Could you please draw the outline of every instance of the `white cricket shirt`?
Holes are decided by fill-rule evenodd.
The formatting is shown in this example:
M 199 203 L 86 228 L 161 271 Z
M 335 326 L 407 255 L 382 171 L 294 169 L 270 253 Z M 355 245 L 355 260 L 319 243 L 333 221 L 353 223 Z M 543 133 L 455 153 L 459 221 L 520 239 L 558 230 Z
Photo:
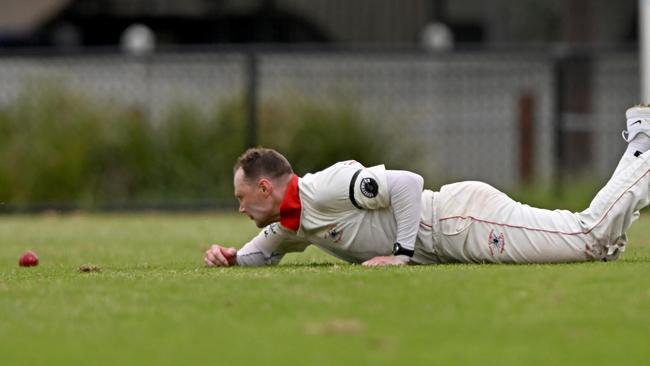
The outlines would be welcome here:
M 280 208 L 281 222 L 269 225 L 239 251 L 237 259 L 240 265 L 256 265 L 277 263 L 285 253 L 303 251 L 308 245 L 312 244 L 340 259 L 354 263 L 360 263 L 377 256 L 391 255 L 397 232 L 397 222 L 395 217 L 394 208 L 391 204 L 385 168 L 381 165 L 367 168 L 355 161 L 345 161 L 336 164 L 320 172 L 308 174 L 301 178 L 294 175 L 290 181 Z M 417 216 L 413 228 L 417 231 L 419 220 L 421 185 L 421 177 L 413 174 L 419 179 L 419 187 L 416 191 Z M 412 249 L 414 245 L 416 232 L 413 233 L 411 243 L 401 243 Z M 264 262 L 259 264 L 259 253 L 263 254 Z

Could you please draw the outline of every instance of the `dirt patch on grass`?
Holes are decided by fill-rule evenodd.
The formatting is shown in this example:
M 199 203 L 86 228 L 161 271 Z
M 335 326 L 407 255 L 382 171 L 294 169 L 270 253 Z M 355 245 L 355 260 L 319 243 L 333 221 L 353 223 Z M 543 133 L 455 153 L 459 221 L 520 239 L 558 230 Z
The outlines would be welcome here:
M 101 270 L 101 268 L 99 266 L 91 264 L 83 264 L 78 268 L 78 272 L 83 273 L 100 272 Z
M 310 323 L 305 326 L 305 333 L 311 335 L 349 334 L 350 335 L 363 333 L 367 328 L 365 323 L 357 319 L 331 319 L 317 323 Z

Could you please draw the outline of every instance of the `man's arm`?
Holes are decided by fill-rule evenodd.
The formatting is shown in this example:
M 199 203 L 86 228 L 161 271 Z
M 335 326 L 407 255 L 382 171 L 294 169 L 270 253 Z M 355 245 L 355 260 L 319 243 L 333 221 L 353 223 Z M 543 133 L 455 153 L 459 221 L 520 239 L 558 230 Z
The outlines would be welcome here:
M 216 244 L 211 246 L 205 253 L 204 262 L 209 266 L 231 266 L 235 265 L 246 266 L 254 266 L 273 265 L 278 264 L 286 253 L 293 252 L 300 252 L 305 250 L 309 243 L 278 224 L 274 223 L 264 228 L 259 234 L 246 244 L 238 251 L 234 248 L 226 248 Z
M 397 232 L 395 240 L 401 247 L 407 251 L 413 251 L 415 247 L 421 212 L 421 197 L 423 186 L 423 178 L 419 175 L 406 171 L 386 170 L 386 176 L 391 206 L 392 206 L 397 226 Z M 395 256 L 383 256 L 372 258 L 362 264 L 371 266 L 378 265 L 404 264 L 409 262 L 410 257 L 405 255 L 399 255 Z
M 414 250 L 421 216 L 421 205 L 423 185 L 423 178 L 419 175 L 406 171 L 393 171 L 389 170 L 387 172 L 387 180 L 389 187 L 391 205 L 393 209 L 397 225 L 396 242 L 400 243 L 403 248 L 409 250 Z

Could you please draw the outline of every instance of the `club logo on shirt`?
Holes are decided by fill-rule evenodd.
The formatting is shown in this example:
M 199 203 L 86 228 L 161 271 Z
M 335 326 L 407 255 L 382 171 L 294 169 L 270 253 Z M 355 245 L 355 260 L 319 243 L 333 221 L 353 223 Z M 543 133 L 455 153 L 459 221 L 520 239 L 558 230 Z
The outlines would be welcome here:
M 364 178 L 361 180 L 360 187 L 361 192 L 365 197 L 372 198 L 376 197 L 378 193 L 379 188 L 377 182 L 372 178 L 367 177 L 369 178 Z
M 494 256 L 496 254 L 502 254 L 505 250 L 505 237 L 503 233 L 498 233 L 493 230 L 491 230 L 489 234 L 488 243 L 489 248 L 490 256 Z
M 276 235 L 277 233 L 277 223 L 273 223 L 269 225 L 263 230 L 263 231 L 265 238 L 268 238 L 270 234 L 271 235 Z
M 336 224 L 332 225 L 330 225 L 327 230 L 323 237 L 324 239 L 328 239 L 332 241 L 334 243 L 338 243 L 342 240 L 343 236 L 343 230 L 341 227 L 340 229 L 336 227 Z

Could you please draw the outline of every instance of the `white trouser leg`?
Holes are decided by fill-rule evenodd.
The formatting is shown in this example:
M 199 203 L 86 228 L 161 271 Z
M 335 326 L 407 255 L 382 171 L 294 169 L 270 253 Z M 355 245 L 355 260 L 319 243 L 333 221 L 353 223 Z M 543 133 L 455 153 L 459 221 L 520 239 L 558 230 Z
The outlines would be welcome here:
M 587 210 L 577 214 L 566 210 L 549 210 L 534 208 L 514 201 L 501 192 L 482 182 L 464 182 L 443 186 L 438 195 L 437 210 L 440 238 L 436 251 L 441 258 L 448 261 L 511 263 L 544 263 L 582 261 L 608 258 L 607 252 L 610 248 L 610 258 L 615 259 L 614 251 L 625 243 L 624 233 L 638 216 L 638 211 L 649 204 L 650 168 L 650 153 L 639 157 L 624 157 L 610 180 L 595 197 Z
M 634 155 L 626 153 L 624 153 L 617 166 L 612 176 L 615 176 L 635 161 L 636 161 L 640 158 L 634 156 Z
M 625 233 L 633 222 L 639 218 L 639 210 L 647 206 L 650 202 L 650 154 L 646 154 L 636 157 L 625 153 L 614 174 L 607 184 L 600 190 L 587 209 L 576 215 L 586 229 L 598 242 L 601 248 L 607 249 L 607 254 L 615 259 L 619 251 L 623 250 L 626 243 Z

